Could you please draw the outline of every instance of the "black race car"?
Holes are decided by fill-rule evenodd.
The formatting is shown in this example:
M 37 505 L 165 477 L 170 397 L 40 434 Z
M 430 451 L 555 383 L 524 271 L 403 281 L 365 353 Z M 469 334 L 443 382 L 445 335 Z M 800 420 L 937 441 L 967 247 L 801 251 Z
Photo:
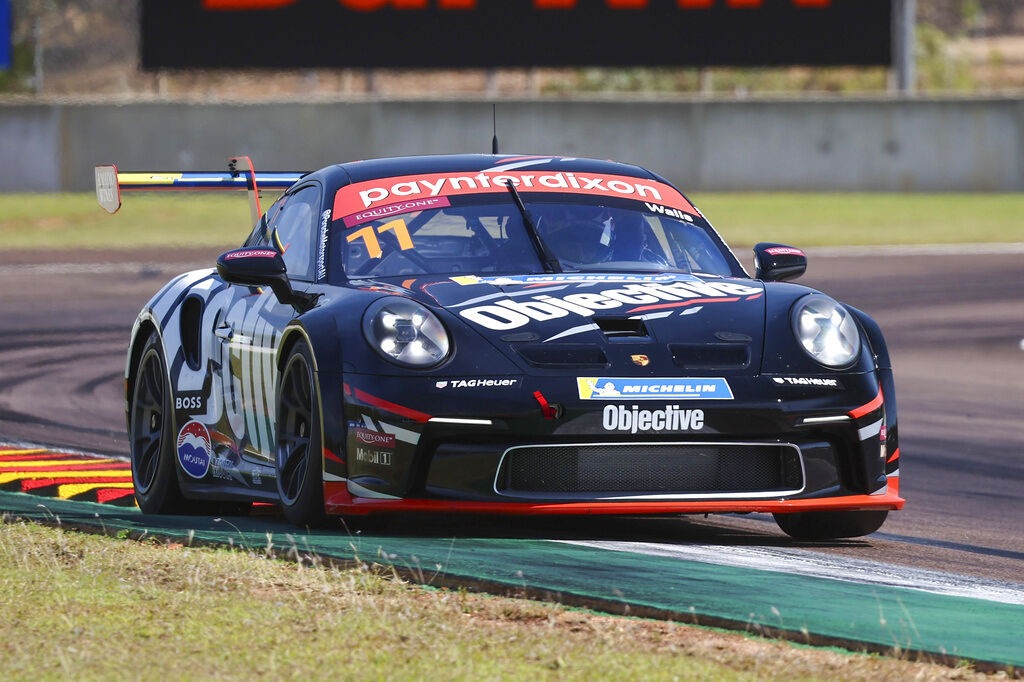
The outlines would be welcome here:
M 117 210 L 121 189 L 250 189 L 255 226 L 241 247 L 221 255 L 215 267 L 173 278 L 142 310 L 132 332 L 126 372 L 126 405 L 136 500 L 145 513 L 185 513 L 209 508 L 209 503 L 275 502 L 292 522 L 306 526 L 328 516 L 405 512 L 656 515 L 719 512 L 771 512 L 785 533 L 802 538 L 854 537 L 878 530 L 890 509 L 899 509 L 897 424 L 891 364 L 880 328 L 869 316 L 809 288 L 786 282 L 805 272 L 806 255 L 794 247 L 765 243 L 755 246 L 755 274 L 751 278 L 703 215 L 664 178 L 636 166 L 597 160 L 544 156 L 458 155 L 383 159 L 340 164 L 309 174 L 257 173 L 242 159 L 233 159 L 228 173 L 118 173 L 114 166 L 97 167 L 97 194 L 107 210 Z M 258 208 L 259 188 L 288 188 L 265 214 Z

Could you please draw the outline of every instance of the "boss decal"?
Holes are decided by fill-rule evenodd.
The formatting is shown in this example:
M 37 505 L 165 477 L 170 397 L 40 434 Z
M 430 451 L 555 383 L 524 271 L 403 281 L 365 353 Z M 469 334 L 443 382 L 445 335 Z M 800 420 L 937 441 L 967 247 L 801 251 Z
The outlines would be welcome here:
M 579 397 L 584 400 L 612 400 L 627 398 L 643 400 L 674 399 L 717 399 L 730 400 L 734 397 L 726 378 L 629 378 L 581 377 L 577 379 Z
M 702 429 L 704 425 L 704 411 L 699 409 L 682 409 L 677 405 L 671 405 L 661 410 L 652 410 L 640 409 L 638 405 L 633 405 L 629 408 L 622 405 L 608 405 L 602 411 L 602 426 L 607 431 L 628 432 L 632 434 L 653 431 L 694 431 Z
M 182 411 L 188 414 L 202 414 L 206 412 L 206 396 L 201 392 L 187 391 L 189 392 L 178 392 L 175 397 L 175 409 Z
M 734 302 L 749 296 L 761 296 L 763 289 L 732 282 L 707 282 L 697 279 L 693 281 L 679 281 L 671 283 L 634 283 L 622 287 L 594 292 L 574 293 L 559 297 L 540 295 L 525 299 L 505 299 L 459 311 L 460 316 L 483 327 L 498 331 L 520 328 L 534 321 L 543 322 L 572 315 L 588 317 L 599 311 L 625 307 L 624 314 L 640 313 L 652 310 L 710 303 Z
M 201 479 L 205 477 L 209 470 L 213 454 L 209 432 L 205 426 L 199 422 L 192 420 L 185 424 L 181 429 L 178 436 L 176 449 L 179 462 L 183 470 L 192 478 Z

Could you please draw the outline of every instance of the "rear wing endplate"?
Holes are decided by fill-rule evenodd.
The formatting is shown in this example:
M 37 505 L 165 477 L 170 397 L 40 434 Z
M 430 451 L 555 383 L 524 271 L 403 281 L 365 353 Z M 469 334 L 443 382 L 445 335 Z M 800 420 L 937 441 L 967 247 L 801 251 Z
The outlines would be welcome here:
M 169 191 L 247 190 L 249 194 L 250 208 L 254 222 L 258 221 L 262 213 L 259 201 L 261 189 L 285 190 L 307 173 L 301 172 L 256 172 L 249 157 L 230 158 L 227 172 L 120 172 L 115 165 L 95 166 L 95 183 L 97 199 L 101 207 L 113 215 L 121 207 L 121 191 Z

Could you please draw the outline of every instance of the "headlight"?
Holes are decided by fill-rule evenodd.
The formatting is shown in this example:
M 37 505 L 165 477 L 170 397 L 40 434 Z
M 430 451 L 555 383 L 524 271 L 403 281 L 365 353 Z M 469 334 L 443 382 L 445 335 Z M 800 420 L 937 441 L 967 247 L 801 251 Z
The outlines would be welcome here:
M 450 345 L 448 333 L 438 318 L 425 307 L 413 301 L 397 297 L 386 297 L 375 302 L 367 309 L 363 319 L 364 336 L 371 347 L 387 360 L 406 367 L 425 368 L 439 364 L 448 356 Z
M 793 309 L 792 318 L 793 331 L 802 348 L 816 361 L 829 367 L 840 367 L 850 364 L 858 356 L 860 349 L 860 338 L 857 326 L 851 314 L 840 304 L 825 295 L 812 294 L 801 299 Z

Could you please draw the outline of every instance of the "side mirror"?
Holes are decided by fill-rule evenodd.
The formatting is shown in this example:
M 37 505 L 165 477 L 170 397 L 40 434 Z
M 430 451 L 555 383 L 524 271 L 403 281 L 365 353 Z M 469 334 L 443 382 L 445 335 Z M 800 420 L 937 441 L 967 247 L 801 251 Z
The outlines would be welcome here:
M 282 255 L 275 249 L 262 247 L 238 249 L 226 252 L 217 258 L 217 269 L 222 279 L 229 283 L 253 287 L 270 287 L 281 304 L 291 305 L 301 311 L 309 309 L 316 300 L 316 296 L 302 292 L 298 292 L 292 289 Z
M 802 250 L 789 246 L 773 243 L 758 243 L 754 248 L 754 262 L 756 271 L 755 278 L 764 281 L 783 281 L 796 279 L 805 273 L 807 265 L 807 256 Z

